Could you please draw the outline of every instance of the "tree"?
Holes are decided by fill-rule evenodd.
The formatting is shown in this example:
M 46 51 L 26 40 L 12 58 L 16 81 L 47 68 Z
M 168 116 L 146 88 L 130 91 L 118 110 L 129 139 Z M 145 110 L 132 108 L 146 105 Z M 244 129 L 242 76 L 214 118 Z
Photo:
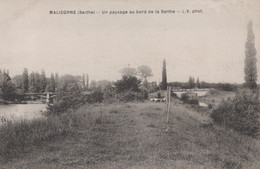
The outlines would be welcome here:
M 39 73 L 37 71 L 35 74 L 35 81 L 36 91 L 34 92 L 39 93 L 41 92 L 41 83 L 42 85 L 41 81 L 41 77 Z
M 89 86 L 89 75 L 87 73 L 86 78 L 86 87 L 88 90 Z
M 57 89 L 58 94 L 66 94 L 75 92 L 79 92 L 79 90 L 80 92 L 79 87 L 76 79 L 77 78 L 71 75 L 65 75 L 61 77 L 58 84 L 58 91 Z
M 123 76 L 122 79 L 121 79 L 114 83 L 115 86 L 117 91 L 117 92 L 121 93 L 119 92 L 130 91 L 137 92 L 139 91 L 139 87 L 141 83 L 141 80 L 137 79 L 137 77 L 133 76 Z
M 141 78 L 143 82 L 142 81 L 142 86 L 146 89 L 148 89 L 149 85 L 147 78 L 153 76 L 152 71 L 152 70 L 149 66 L 145 65 L 141 65 L 143 66 L 139 66 L 137 70 L 138 70 L 138 73 Z
M 83 74 L 82 77 L 82 83 L 84 89 L 85 87 L 86 82 L 85 75 L 86 74 Z
M 55 90 L 56 92 L 59 84 L 59 77 L 58 73 L 55 73 L 55 79 L 54 77 L 55 81 Z
M 92 80 L 89 86 L 89 89 L 92 90 L 97 90 L 98 88 L 98 82 L 94 80 Z
M 105 92 L 103 91 L 107 88 L 112 88 L 112 82 L 111 82 L 107 80 L 100 80 L 102 81 L 98 81 L 97 84 L 98 88 L 102 91 L 100 92 Z
M 255 38 L 252 26 L 253 26 L 252 21 L 250 21 L 248 25 L 248 28 L 247 41 L 245 45 L 245 57 L 246 55 L 245 62 L 245 66 L 244 70 L 245 74 L 244 80 L 245 78 L 245 86 L 251 89 L 253 89 L 257 87 L 257 82 L 256 84 L 257 78 L 257 70 L 256 61 L 257 63 L 256 55 L 257 51 L 256 53 L 254 38 Z
M 196 87 L 199 88 L 200 88 L 200 81 L 198 76 L 196 83 Z
M 47 86 L 46 87 L 46 91 L 51 92 L 55 92 L 56 87 L 55 84 L 55 80 L 54 75 L 52 72 L 51 75 L 50 79 L 48 79 Z
M 24 93 L 23 90 L 23 76 L 21 73 L 20 75 L 16 75 L 11 79 L 17 90 L 19 90 L 19 93 Z
M 23 75 L 22 85 L 22 89 L 23 93 L 27 93 L 29 90 L 29 82 L 28 69 L 26 68 L 24 68 Z
M 166 90 L 167 88 L 167 78 L 166 67 L 166 63 L 165 58 L 163 62 L 162 77 L 162 90 Z
M 6 100 L 13 100 L 15 95 L 15 86 L 11 81 L 11 80 L 10 76 L 6 73 L 2 73 L 0 76 L 0 95 L 1 99 Z
M 36 92 L 36 85 L 35 78 L 35 74 L 33 71 L 30 75 L 29 80 L 29 91 L 33 93 Z
M 45 71 L 43 69 L 40 77 L 41 82 L 40 83 L 40 92 L 45 92 L 46 87 L 47 83 Z
M 139 66 L 137 70 L 138 70 L 138 73 L 142 79 L 147 79 L 149 77 L 153 76 L 152 71 L 152 70 L 149 66 L 145 65 L 141 65 L 143 66 Z
M 123 77 L 124 76 L 128 76 L 126 77 L 131 76 L 136 76 L 137 74 L 137 70 L 135 68 L 131 68 L 127 67 L 128 68 L 122 68 L 124 69 L 120 70 L 120 72 L 122 76 Z
M 189 81 L 188 82 L 190 90 L 191 89 L 195 87 L 196 85 L 195 86 L 195 81 L 194 77 L 189 76 Z

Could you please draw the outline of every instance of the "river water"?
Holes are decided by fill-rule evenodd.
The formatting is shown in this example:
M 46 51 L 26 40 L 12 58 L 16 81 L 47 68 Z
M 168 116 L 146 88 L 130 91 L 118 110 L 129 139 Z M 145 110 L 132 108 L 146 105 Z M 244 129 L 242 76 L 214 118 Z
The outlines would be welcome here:
M 46 111 L 46 104 L 10 104 L 6 105 L 0 105 L 0 126 L 2 122 L 6 120 L 15 121 L 26 120 L 30 120 L 43 117 L 42 113 L 45 111 Z

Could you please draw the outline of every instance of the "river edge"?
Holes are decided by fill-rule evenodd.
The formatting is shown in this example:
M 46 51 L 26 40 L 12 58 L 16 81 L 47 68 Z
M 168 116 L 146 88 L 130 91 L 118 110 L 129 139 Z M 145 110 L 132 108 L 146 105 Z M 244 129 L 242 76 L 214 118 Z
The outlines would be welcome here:
M 21 102 L 13 101 L 0 101 L 0 105 L 4 105 L 15 104 L 45 104 L 45 102 L 43 101 L 19 101 Z

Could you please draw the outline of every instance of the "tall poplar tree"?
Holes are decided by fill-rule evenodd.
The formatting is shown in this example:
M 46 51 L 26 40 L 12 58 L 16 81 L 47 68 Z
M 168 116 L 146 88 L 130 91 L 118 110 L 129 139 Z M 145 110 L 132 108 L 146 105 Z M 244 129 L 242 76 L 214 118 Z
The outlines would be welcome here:
M 161 85 L 162 89 L 162 90 L 166 90 L 167 88 L 167 78 L 166 67 L 166 63 L 165 58 L 163 62 L 162 77 L 162 87 Z
M 253 89 L 257 87 L 257 82 L 256 84 L 257 78 L 257 68 L 256 64 L 257 60 L 256 55 L 255 43 L 254 41 L 255 37 L 252 26 L 253 26 L 252 21 L 250 21 L 248 25 L 248 28 L 247 41 L 245 45 L 245 57 L 246 55 L 245 62 L 245 66 L 244 70 L 245 74 L 244 81 L 245 79 L 245 86 L 251 89 Z
M 24 68 L 23 74 L 23 78 L 22 87 L 23 93 L 27 93 L 29 90 L 29 80 L 28 69 L 26 68 Z
M 44 70 L 42 70 L 41 77 L 40 76 L 41 81 L 40 88 L 41 92 L 45 92 L 46 87 L 47 83 L 46 75 Z

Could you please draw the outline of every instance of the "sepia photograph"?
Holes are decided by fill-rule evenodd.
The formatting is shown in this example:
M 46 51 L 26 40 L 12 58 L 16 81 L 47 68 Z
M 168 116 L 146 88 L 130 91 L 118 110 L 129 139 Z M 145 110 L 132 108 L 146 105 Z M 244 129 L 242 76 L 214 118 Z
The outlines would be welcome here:
M 260 169 L 260 1 L 252 0 L 114 0 L 0 0 L 0 169 L 211 169 Z

